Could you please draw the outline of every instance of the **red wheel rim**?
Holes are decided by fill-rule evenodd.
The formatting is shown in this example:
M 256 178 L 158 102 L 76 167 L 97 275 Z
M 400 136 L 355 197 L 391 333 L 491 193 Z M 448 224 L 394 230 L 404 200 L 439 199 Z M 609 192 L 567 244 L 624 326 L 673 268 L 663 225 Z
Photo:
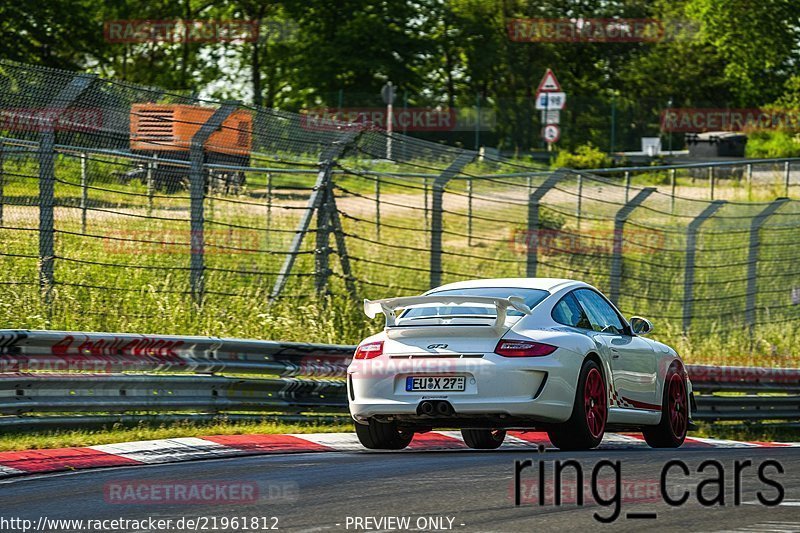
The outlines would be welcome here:
M 584 401 L 587 426 L 591 435 L 595 438 L 599 438 L 603 435 L 605 426 L 607 413 L 606 406 L 606 395 L 602 377 L 600 373 L 596 368 L 592 368 L 587 375 L 584 387 Z
M 680 439 L 684 437 L 687 429 L 688 412 L 686 402 L 686 392 L 684 380 L 677 374 L 672 374 L 669 380 L 667 393 L 668 395 L 668 413 L 670 425 L 674 437 Z

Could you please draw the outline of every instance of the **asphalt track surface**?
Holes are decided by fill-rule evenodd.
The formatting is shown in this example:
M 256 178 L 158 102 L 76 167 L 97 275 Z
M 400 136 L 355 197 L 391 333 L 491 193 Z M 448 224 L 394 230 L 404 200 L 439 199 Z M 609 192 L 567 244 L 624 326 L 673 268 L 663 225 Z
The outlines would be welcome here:
M 34 528 L 41 519 L 143 520 L 150 517 L 174 520 L 205 517 L 205 527 L 157 529 L 146 526 L 135 529 L 116 528 L 112 531 L 265 531 L 276 524 L 279 531 L 407 531 L 428 530 L 517 532 L 522 531 L 614 530 L 635 531 L 656 528 L 667 531 L 800 531 L 800 448 L 724 448 L 664 450 L 637 448 L 570 452 L 526 450 L 472 451 L 339 452 L 305 453 L 227 458 L 170 464 L 90 470 L 9 479 L 0 482 L 0 525 L 3 532 L 23 531 L 2 519 L 17 518 L 31 520 Z M 110 487 L 174 485 L 191 486 L 226 486 L 240 484 L 256 488 L 256 494 L 239 500 L 223 495 L 201 503 L 155 503 L 151 502 L 119 503 L 110 494 Z M 608 518 L 616 507 L 591 502 L 591 472 L 600 460 L 619 461 L 622 484 L 619 518 L 607 525 L 595 520 L 595 513 Z M 562 506 L 552 505 L 553 462 L 575 459 L 584 471 L 587 498 L 582 506 L 577 504 L 574 470 L 565 470 Z M 701 481 L 719 477 L 715 467 L 697 474 L 698 465 L 707 460 L 717 460 L 724 469 L 725 505 L 700 506 L 696 490 Z M 691 472 L 687 477 L 676 466 L 667 478 L 667 490 L 675 499 L 688 490 L 691 496 L 683 506 L 671 507 L 664 502 L 657 488 L 662 467 L 673 458 L 684 462 Z M 766 506 L 757 502 L 757 490 L 768 500 L 777 500 L 778 490 L 758 478 L 757 466 L 771 459 L 781 464 L 783 475 L 774 466 L 766 467 L 765 476 L 781 485 L 786 492 L 780 506 Z M 608 502 L 616 495 L 612 467 L 603 467 L 597 480 L 598 494 Z M 534 467 L 522 471 L 522 505 L 514 506 L 515 460 L 533 459 Z M 258 527 L 222 528 L 220 520 L 224 519 L 265 517 Z M 536 491 L 539 459 L 545 464 L 546 505 L 538 505 Z M 734 463 L 750 460 L 753 465 L 741 471 L 740 505 L 734 503 L 735 482 Z M 38 531 L 93 531 L 97 529 L 57 527 Z M 408 526 L 385 521 L 389 517 L 408 517 Z M 706 496 L 718 495 L 718 485 L 704 488 Z M 636 517 L 635 513 L 655 513 L 655 518 Z

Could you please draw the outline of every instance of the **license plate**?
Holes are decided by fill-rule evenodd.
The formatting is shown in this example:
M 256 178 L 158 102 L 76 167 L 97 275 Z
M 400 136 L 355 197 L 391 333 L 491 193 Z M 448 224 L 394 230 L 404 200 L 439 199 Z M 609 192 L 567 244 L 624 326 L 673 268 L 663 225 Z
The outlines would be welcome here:
M 441 392 L 448 391 L 465 391 L 465 377 L 461 376 L 410 376 L 406 378 L 406 391 L 414 392 L 417 391 L 437 391 Z

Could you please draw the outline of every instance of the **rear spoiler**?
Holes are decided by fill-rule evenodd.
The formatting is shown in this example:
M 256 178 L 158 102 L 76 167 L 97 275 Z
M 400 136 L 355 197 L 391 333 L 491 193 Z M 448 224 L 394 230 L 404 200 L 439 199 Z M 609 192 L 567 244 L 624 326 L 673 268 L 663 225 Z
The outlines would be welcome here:
M 524 302 L 523 298 L 516 296 L 511 296 L 507 298 L 472 296 L 461 296 L 432 295 L 428 296 L 403 297 L 375 300 L 364 300 L 364 312 L 370 318 L 374 318 L 379 313 L 383 313 L 386 318 L 386 327 L 396 326 L 396 315 L 395 310 L 418 306 L 475 304 L 492 306 L 496 307 L 496 317 L 494 327 L 502 327 L 505 322 L 508 308 L 512 308 L 526 315 L 531 314 L 531 310 Z

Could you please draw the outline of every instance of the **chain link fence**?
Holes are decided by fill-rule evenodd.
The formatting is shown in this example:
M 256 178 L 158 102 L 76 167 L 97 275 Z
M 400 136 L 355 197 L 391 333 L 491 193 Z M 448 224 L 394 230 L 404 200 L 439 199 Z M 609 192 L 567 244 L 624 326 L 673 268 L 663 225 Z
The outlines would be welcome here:
M 800 315 L 799 249 L 800 204 L 787 198 L 797 185 L 799 160 L 776 160 L 590 171 L 544 171 L 519 161 L 447 146 L 359 125 L 320 123 L 302 115 L 226 102 L 205 101 L 88 75 L 0 62 L 0 301 L 6 317 L 24 317 L 12 326 L 120 330 L 120 317 L 137 317 L 141 324 L 183 323 L 198 313 L 213 316 L 214 325 L 269 314 L 274 303 L 316 301 L 324 294 L 340 300 L 418 293 L 443 283 L 470 278 L 543 276 L 581 278 L 604 290 L 626 313 L 648 316 L 676 335 L 751 334 L 753 328 L 796 323 Z M 347 304 L 355 316 L 360 306 Z

